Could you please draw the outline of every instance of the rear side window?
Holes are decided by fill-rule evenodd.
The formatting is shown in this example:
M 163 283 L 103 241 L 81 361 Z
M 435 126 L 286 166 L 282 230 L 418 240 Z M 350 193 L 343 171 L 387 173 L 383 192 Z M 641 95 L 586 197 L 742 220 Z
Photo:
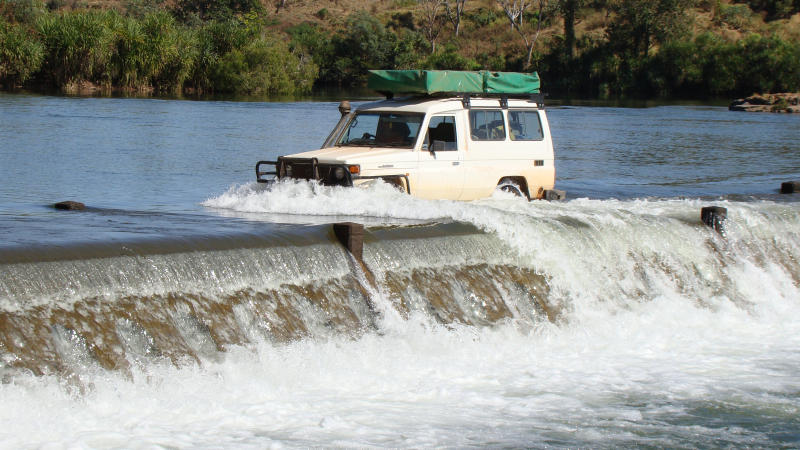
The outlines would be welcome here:
M 517 141 L 520 140 L 527 140 L 538 141 L 544 139 L 540 118 L 538 113 L 534 111 L 509 111 L 508 116 L 511 140 Z
M 473 110 L 469 113 L 471 133 L 472 140 L 504 140 L 506 135 L 505 126 L 502 112 L 498 110 Z

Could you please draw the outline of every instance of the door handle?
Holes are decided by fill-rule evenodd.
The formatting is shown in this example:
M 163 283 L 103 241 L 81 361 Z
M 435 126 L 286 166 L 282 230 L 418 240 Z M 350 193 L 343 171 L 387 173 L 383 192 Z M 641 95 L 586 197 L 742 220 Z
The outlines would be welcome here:
M 453 161 L 455 162 L 452 162 L 453 167 L 454 166 L 457 166 L 461 163 L 457 161 Z

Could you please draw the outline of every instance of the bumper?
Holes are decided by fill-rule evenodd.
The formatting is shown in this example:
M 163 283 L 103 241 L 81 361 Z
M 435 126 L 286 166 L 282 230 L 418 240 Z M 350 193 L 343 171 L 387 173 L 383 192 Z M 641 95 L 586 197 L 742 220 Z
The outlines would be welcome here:
M 347 165 L 339 164 L 319 163 L 317 158 L 296 158 L 278 157 L 277 161 L 259 161 L 256 165 L 256 178 L 259 183 L 266 183 L 287 178 L 293 179 L 312 180 L 327 186 L 353 186 L 354 181 L 359 180 L 382 179 L 388 182 L 397 183 L 402 179 L 406 193 L 410 194 L 410 184 L 407 174 L 391 174 L 372 176 L 364 176 L 357 174 L 351 174 Z M 273 170 L 264 170 L 271 166 Z

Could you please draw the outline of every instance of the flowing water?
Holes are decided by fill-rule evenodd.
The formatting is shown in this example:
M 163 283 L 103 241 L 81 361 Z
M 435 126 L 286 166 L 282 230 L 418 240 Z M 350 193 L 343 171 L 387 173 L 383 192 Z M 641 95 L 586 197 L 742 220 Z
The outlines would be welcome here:
M 737 113 L 706 106 L 666 106 L 637 109 L 581 106 L 548 109 L 557 152 L 558 188 L 568 190 L 569 202 L 528 202 L 502 194 L 470 203 L 413 199 L 381 183 L 366 189 L 327 188 L 294 181 L 268 186 L 253 183 L 255 161 L 319 146 L 337 119 L 336 102 L 218 102 L 0 95 L 0 418 L 1 448 L 243 448 L 344 446 L 427 447 L 798 447 L 800 443 L 800 209 L 797 195 L 777 195 L 780 182 L 800 179 L 800 116 Z M 337 243 L 330 224 L 345 221 L 366 224 L 363 261 L 355 259 Z M 726 206 L 729 217 L 721 234 L 700 224 L 701 206 Z M 49 205 L 62 199 L 85 202 L 87 211 L 56 211 Z

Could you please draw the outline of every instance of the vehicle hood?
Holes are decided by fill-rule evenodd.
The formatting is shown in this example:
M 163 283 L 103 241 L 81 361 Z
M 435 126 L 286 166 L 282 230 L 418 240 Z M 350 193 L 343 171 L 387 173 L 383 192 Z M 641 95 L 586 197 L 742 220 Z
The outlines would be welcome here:
M 320 163 L 338 163 L 359 164 L 369 166 L 388 162 L 393 163 L 412 162 L 416 162 L 418 158 L 416 153 L 412 149 L 404 148 L 366 147 L 343 146 L 341 147 L 333 147 L 300 153 L 285 156 L 293 158 L 311 158 L 316 157 Z

